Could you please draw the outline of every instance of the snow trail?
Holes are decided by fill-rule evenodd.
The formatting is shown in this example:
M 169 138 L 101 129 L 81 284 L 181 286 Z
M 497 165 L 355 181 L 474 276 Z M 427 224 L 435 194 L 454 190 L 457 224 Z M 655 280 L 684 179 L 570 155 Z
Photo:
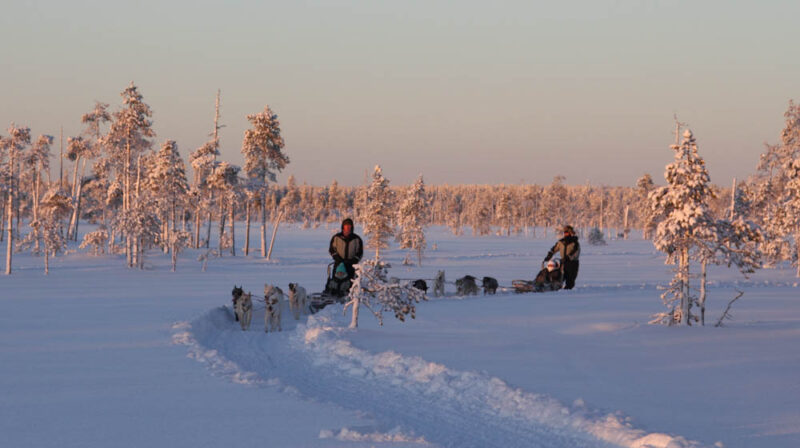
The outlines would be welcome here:
M 633 427 L 618 415 L 603 415 L 586 408 L 580 400 L 568 407 L 551 398 L 511 387 L 500 379 L 481 373 L 449 369 L 443 365 L 389 351 L 374 354 L 355 347 L 340 336 L 349 331 L 338 320 L 334 310 L 328 309 L 281 333 L 265 335 L 257 324 L 245 333 L 233 322 L 229 310 L 220 306 L 192 322 L 174 325 L 173 341 L 189 346 L 189 356 L 208 365 L 213 372 L 238 383 L 273 386 L 316 400 L 334 403 L 344 408 L 369 413 L 386 429 L 399 428 L 419 437 L 417 441 L 455 447 L 568 447 L 695 448 L 701 445 L 678 436 L 647 432 Z

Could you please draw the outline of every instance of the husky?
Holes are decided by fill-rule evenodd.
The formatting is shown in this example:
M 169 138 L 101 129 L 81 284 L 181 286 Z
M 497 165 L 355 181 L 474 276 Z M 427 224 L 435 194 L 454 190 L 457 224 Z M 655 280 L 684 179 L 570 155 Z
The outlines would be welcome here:
M 434 296 L 438 297 L 445 295 L 445 270 L 440 270 L 437 274 L 434 281 L 433 292 Z
M 265 314 L 265 332 L 281 331 L 281 304 L 283 297 L 283 292 L 279 287 L 266 284 L 264 288 L 264 294 L 266 307 Z
M 238 301 L 242 295 L 243 291 L 242 287 L 237 287 L 235 284 L 232 291 L 232 305 L 234 312 L 235 321 L 239 322 L 239 317 L 237 313 L 236 312 L 236 306 Z
M 467 275 L 457 280 L 456 281 L 457 294 L 461 296 L 470 295 L 476 295 L 478 292 L 478 287 L 476 283 L 476 278 L 470 275 Z
M 300 315 L 307 311 L 307 293 L 305 288 L 296 283 L 288 283 L 289 295 L 289 304 L 295 320 L 299 320 Z
M 252 311 L 253 307 L 252 304 L 251 293 L 242 294 L 236 302 L 236 314 L 242 330 L 245 331 L 248 329 L 252 318 Z
M 422 291 L 427 294 L 428 287 L 426 282 L 423 279 L 419 279 L 414 281 L 413 280 L 412 285 L 413 287 Z
M 491 295 L 496 294 L 496 291 L 499 285 L 496 279 L 492 277 L 483 277 L 482 282 L 483 291 L 484 295 L 490 294 Z

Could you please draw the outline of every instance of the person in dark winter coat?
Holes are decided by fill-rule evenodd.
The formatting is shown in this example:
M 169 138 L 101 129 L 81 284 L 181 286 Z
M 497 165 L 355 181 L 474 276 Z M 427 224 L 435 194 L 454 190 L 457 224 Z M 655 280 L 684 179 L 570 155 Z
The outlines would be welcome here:
M 353 232 L 353 223 L 352 219 L 348 218 L 342 221 L 341 231 L 333 236 L 330 242 L 329 248 L 329 252 L 334 261 L 334 273 L 341 263 L 347 271 L 349 280 L 353 278 L 355 274 L 353 265 L 358 264 L 363 255 L 363 243 L 361 238 Z
M 561 268 L 564 275 L 564 279 L 566 283 L 564 289 L 573 289 L 578 274 L 579 266 L 580 246 L 578 239 L 572 226 L 566 225 L 563 230 L 565 236 L 555 244 L 548 253 L 544 260 L 546 262 L 552 258 L 555 253 L 560 253 L 561 259 Z

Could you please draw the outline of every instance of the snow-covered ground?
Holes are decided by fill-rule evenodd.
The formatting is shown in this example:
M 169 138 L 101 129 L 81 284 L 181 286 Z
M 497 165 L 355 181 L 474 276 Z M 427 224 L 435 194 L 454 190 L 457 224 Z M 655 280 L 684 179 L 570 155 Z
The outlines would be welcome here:
M 242 332 L 230 316 L 230 291 L 235 283 L 258 295 L 266 283 L 298 282 L 312 292 L 322 289 L 330 230 L 303 230 L 281 227 L 271 263 L 256 257 L 212 258 L 204 274 L 193 250 L 182 255 L 176 274 L 169 271 L 169 258 L 152 251 L 145 271 L 125 269 L 122 258 L 74 253 L 51 260 L 51 275 L 43 276 L 42 259 L 18 253 L 12 277 L 0 276 L 0 447 L 276 446 L 323 447 L 409 446 L 500 447 L 651 446 L 800 447 L 800 292 L 792 268 L 765 270 L 746 280 L 733 270 L 712 268 L 706 327 L 674 328 L 646 325 L 651 313 L 662 310 L 657 285 L 669 281 L 669 268 L 647 240 L 611 241 L 604 247 L 584 246 L 576 290 L 542 294 L 453 297 L 455 287 L 448 285 L 450 296 L 419 304 L 416 319 L 401 323 L 388 316 L 383 328 L 367 313 L 362 313 L 359 330 L 347 330 L 348 319 L 337 306 L 295 323 L 285 312 L 283 333 L 263 333 L 263 308 L 258 308 L 250 331 Z M 396 249 L 386 252 L 397 278 L 430 278 L 442 268 L 450 282 L 465 274 L 496 277 L 504 287 L 514 279 L 530 279 L 554 239 L 525 237 L 455 237 L 436 227 L 428 232 L 428 241 L 437 244 L 419 268 L 400 265 L 405 253 Z M 725 328 L 712 327 L 737 287 L 745 291 Z

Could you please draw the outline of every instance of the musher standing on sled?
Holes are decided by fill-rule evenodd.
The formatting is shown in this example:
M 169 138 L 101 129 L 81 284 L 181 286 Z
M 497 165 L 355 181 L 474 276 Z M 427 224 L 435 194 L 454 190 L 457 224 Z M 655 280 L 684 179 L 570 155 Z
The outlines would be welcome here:
M 353 232 L 353 222 L 351 218 L 347 218 L 342 221 L 341 231 L 333 236 L 330 242 L 329 248 L 329 252 L 334 261 L 334 274 L 337 270 L 345 269 L 347 274 L 347 280 L 352 280 L 356 274 L 353 265 L 358 264 L 363 255 L 363 243 L 361 238 Z
M 573 289 L 579 268 L 580 245 L 578 239 L 572 226 L 566 225 L 563 230 L 565 236 L 555 244 L 548 253 L 544 260 L 546 262 L 550 260 L 556 252 L 560 252 L 561 260 L 561 267 L 563 271 L 566 284 L 564 289 Z

